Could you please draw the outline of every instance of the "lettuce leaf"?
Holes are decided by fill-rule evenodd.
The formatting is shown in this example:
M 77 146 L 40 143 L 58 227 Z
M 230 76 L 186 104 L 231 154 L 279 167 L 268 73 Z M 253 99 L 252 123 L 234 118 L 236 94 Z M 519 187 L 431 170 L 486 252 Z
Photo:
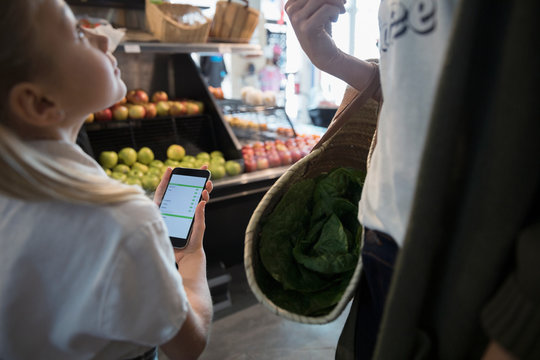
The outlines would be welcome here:
M 259 246 L 259 256 L 265 272 L 260 277 L 260 286 L 264 293 L 277 305 L 295 313 L 306 315 L 324 314 L 330 311 L 340 299 L 355 269 L 359 255 L 359 236 L 361 228 L 357 219 L 358 205 L 365 173 L 361 171 L 345 168 L 338 168 L 314 179 L 307 179 L 296 183 L 288 190 L 269 216 L 263 220 Z

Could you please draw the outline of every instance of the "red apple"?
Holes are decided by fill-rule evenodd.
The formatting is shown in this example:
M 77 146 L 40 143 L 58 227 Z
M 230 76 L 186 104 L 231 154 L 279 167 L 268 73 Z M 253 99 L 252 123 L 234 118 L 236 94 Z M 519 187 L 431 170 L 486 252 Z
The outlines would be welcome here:
M 305 146 L 299 147 L 299 152 L 300 150 L 301 157 L 304 157 L 309 154 L 310 151 L 307 146 L 303 145 Z
M 249 156 L 253 157 L 254 155 L 254 151 L 252 147 L 248 145 L 246 145 L 242 147 L 241 152 L 243 156 Z
M 282 165 L 288 165 L 292 163 L 292 158 L 290 153 L 288 150 L 284 150 L 280 151 L 278 149 L 278 153 Z
M 176 102 L 173 102 L 170 108 L 170 115 L 175 116 L 181 116 L 186 114 L 187 113 L 187 109 L 185 103 L 178 101 L 174 101 Z
M 267 152 L 270 151 L 275 150 L 275 143 L 273 141 L 269 140 L 268 140 L 264 142 L 264 147 Z
M 288 150 L 287 146 L 284 143 L 280 142 L 282 143 L 277 143 L 277 140 L 276 143 L 275 147 L 278 152 L 281 151 L 286 151 Z
M 254 157 L 247 157 L 249 158 L 244 157 L 244 167 L 246 172 L 252 172 L 256 170 L 257 169 L 257 165 L 256 161 Z
M 301 159 L 302 157 L 302 156 L 299 150 L 295 147 L 290 147 L 289 150 L 291 157 L 293 163 Z
M 128 119 L 128 116 L 129 112 L 128 107 L 124 105 L 116 104 L 111 108 L 113 119 L 117 121 L 123 121 Z
M 151 98 L 151 101 L 156 103 L 160 101 L 167 101 L 168 99 L 168 94 L 164 91 L 158 91 L 154 92 Z
M 296 146 L 296 142 L 294 138 L 290 138 L 285 141 L 285 145 L 289 148 L 294 147 Z
M 265 156 L 256 156 L 256 162 L 257 170 L 259 170 L 268 169 L 270 166 L 268 158 Z
M 192 101 L 186 101 L 184 102 L 186 109 L 187 116 L 188 115 L 195 115 L 201 113 L 199 106 L 199 105 Z
M 157 109 L 156 104 L 151 102 L 152 103 L 147 103 L 143 105 L 146 111 L 146 113 L 145 117 L 148 118 L 155 118 L 157 115 Z
M 126 94 L 127 101 L 133 104 L 140 105 L 147 103 L 148 103 L 149 99 L 148 95 L 147 94 L 144 90 L 138 89 L 136 90 L 132 90 L 128 91 L 127 96 Z
M 140 105 L 131 105 L 129 108 L 129 118 L 134 119 L 141 119 L 145 117 L 146 113 L 144 106 Z
M 124 98 L 115 104 L 116 105 L 125 105 L 127 103 L 127 99 L 125 96 Z
M 96 121 L 101 122 L 106 122 L 111 121 L 113 117 L 112 115 L 112 111 L 108 108 L 101 111 L 94 113 L 95 119 Z
M 276 167 L 281 165 L 281 161 L 279 156 L 277 152 L 275 150 L 267 152 L 267 156 L 269 163 L 270 167 Z
M 95 118 L 94 113 L 90 113 L 92 114 L 89 114 L 85 120 L 85 123 L 90 123 L 94 122 Z

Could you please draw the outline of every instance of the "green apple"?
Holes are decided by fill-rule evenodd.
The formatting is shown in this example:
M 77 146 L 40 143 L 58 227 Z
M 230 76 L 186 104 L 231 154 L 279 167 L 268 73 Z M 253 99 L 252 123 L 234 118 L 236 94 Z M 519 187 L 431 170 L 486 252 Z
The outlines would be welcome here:
M 160 160 L 153 160 L 149 163 L 149 167 L 162 168 L 164 165 L 164 163 Z
M 171 159 L 167 159 L 164 163 L 165 166 L 168 167 L 177 167 L 179 166 L 179 162 Z
M 142 185 L 141 178 L 137 177 L 127 177 L 124 183 L 128 185 L 137 185 L 142 187 Z
M 167 152 L 167 157 L 172 160 L 179 161 L 183 159 L 185 155 L 185 149 L 181 146 L 177 144 L 173 144 L 168 147 Z
M 150 167 L 146 173 L 146 175 L 152 175 L 161 176 L 161 168 L 154 167 Z
M 112 178 L 119 181 L 123 181 L 127 178 L 126 174 L 117 172 L 113 172 L 111 175 Z
M 210 154 L 206 152 L 201 152 L 196 155 L 196 159 L 199 159 L 206 160 L 208 163 L 210 159 Z
M 146 165 L 139 162 L 135 162 L 132 166 L 132 170 L 138 170 L 144 173 L 146 173 L 148 171 L 149 167 Z
M 222 152 L 218 150 L 217 150 L 210 152 L 210 157 L 212 158 L 219 157 L 224 158 L 224 156 Z
M 224 166 L 223 165 L 211 164 L 210 165 L 208 169 L 211 173 L 211 175 L 212 179 L 217 180 L 223 178 L 226 174 L 226 170 Z
M 126 174 L 127 173 L 130 171 L 130 167 L 124 164 L 117 164 L 113 169 L 114 172 L 118 172 Z
M 208 160 L 202 159 L 196 159 L 194 163 L 194 167 L 198 169 L 205 165 L 209 166 L 210 165 Z
M 113 175 L 112 174 L 112 173 L 111 169 L 104 169 L 106 174 L 109 176 Z
M 182 160 L 182 161 L 194 163 L 196 159 L 194 156 L 190 155 L 185 155 L 183 159 Z
M 138 151 L 137 156 L 137 161 L 143 164 L 147 165 L 151 163 L 154 159 L 154 154 L 152 150 L 147 147 L 143 147 Z
M 169 101 L 158 101 L 156 105 L 157 115 L 160 116 L 169 116 L 170 106 L 168 102 Z
M 99 157 L 99 162 L 102 167 L 106 169 L 110 169 L 114 167 L 117 163 L 118 161 L 118 155 L 116 152 L 112 151 L 102 151 Z
M 134 148 L 129 147 L 128 147 L 121 149 L 120 152 L 119 151 L 118 156 L 120 163 L 127 164 L 125 165 L 132 166 L 137 160 L 137 153 Z
M 194 162 L 192 162 L 182 161 L 181 163 L 180 161 L 179 167 L 188 168 L 195 168 L 195 166 Z
M 144 175 L 141 180 L 143 188 L 146 190 L 150 191 L 154 191 L 157 187 L 159 185 L 160 179 L 157 175 Z
M 240 164 L 237 162 L 233 160 L 230 160 L 225 163 L 225 167 L 226 171 L 229 176 L 234 176 L 239 174 L 242 172 L 242 168 Z
M 127 177 L 135 177 L 142 178 L 144 175 L 144 173 L 139 170 L 135 169 L 131 169 L 127 174 Z
M 210 164 L 223 165 L 224 165 L 226 161 L 225 160 L 223 157 L 211 157 L 210 162 Z

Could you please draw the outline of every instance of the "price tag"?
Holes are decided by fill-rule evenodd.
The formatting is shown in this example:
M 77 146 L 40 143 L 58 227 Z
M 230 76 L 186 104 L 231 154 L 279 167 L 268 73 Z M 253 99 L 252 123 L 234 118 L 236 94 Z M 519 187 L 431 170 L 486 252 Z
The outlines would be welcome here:
M 140 53 L 141 51 L 140 46 L 137 44 L 124 44 L 124 49 L 125 53 Z

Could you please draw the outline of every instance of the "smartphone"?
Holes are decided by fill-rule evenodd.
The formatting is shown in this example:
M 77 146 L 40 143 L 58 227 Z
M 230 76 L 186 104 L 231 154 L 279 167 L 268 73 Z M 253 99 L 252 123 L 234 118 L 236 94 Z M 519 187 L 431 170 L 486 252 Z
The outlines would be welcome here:
M 202 193 L 210 176 L 209 170 L 182 168 L 178 167 L 173 169 L 168 185 L 161 201 L 160 211 L 168 230 L 171 242 L 174 248 L 182 249 L 187 246 L 192 229 L 196 207 L 202 197 Z

